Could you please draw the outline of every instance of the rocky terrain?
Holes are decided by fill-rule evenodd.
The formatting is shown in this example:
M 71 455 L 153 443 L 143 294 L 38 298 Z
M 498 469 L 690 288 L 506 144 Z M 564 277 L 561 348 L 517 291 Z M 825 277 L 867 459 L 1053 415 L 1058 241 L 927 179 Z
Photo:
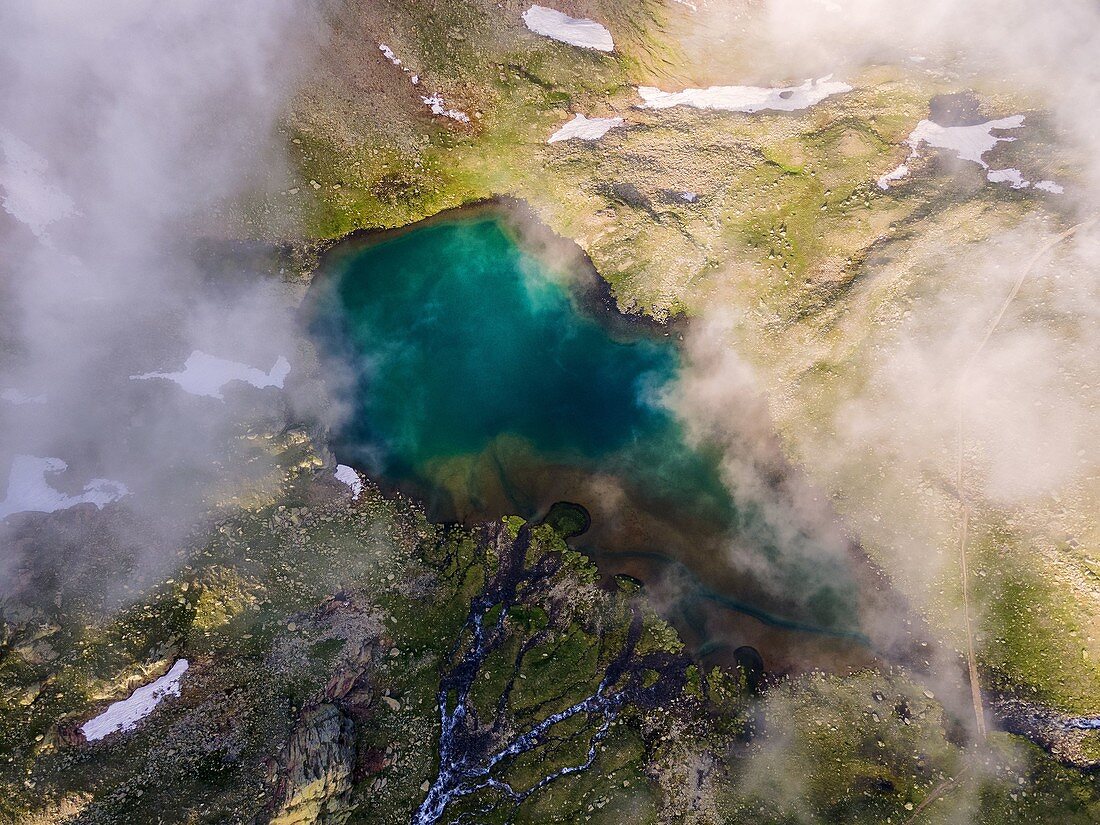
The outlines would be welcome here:
M 701 369 L 738 369 L 743 393 L 761 392 L 787 455 L 810 472 L 872 557 L 922 606 L 947 643 L 963 651 L 956 545 L 960 494 L 968 504 L 981 666 L 990 690 L 1047 700 L 1069 713 L 1094 714 L 1100 685 L 1095 564 L 1087 549 L 1096 543 L 1094 455 L 1083 439 L 1050 480 L 1018 492 L 1025 465 L 1050 459 L 1053 438 L 1030 408 L 1096 409 L 1087 356 L 1091 340 L 1074 317 L 1072 290 L 1056 285 L 1056 277 L 1087 278 L 1088 255 L 1063 242 L 1037 261 L 989 348 L 992 374 L 962 402 L 953 397 L 956 376 L 1032 255 L 1077 221 L 1078 201 L 1037 187 L 1016 188 L 987 181 L 985 166 L 906 141 L 923 118 L 950 128 L 1020 114 L 1024 125 L 987 157 L 998 166 L 1025 168 L 1030 179 L 1060 179 L 1072 193 L 1081 150 L 1063 136 L 1026 85 L 909 57 L 850 66 L 842 79 L 853 88 L 799 111 L 755 113 L 642 108 L 638 87 L 801 81 L 759 54 L 760 23 L 738 3 L 718 3 L 695 12 L 685 5 L 608 2 L 569 4 L 564 11 L 603 22 L 617 37 L 611 56 L 531 35 L 514 4 L 343 6 L 334 18 L 333 48 L 293 109 L 286 134 L 302 175 L 267 201 L 271 210 L 290 208 L 308 217 L 312 238 L 335 237 L 353 229 L 396 225 L 466 202 L 504 194 L 522 199 L 553 229 L 581 244 L 625 311 L 692 319 L 687 351 Z M 384 43 L 427 84 L 473 115 L 468 124 L 433 116 L 374 42 Z M 597 140 L 546 141 L 573 112 L 625 119 Z M 1050 369 L 1036 372 L 1028 358 L 1007 367 L 1003 361 L 1028 337 L 1040 338 Z M 969 405 L 971 444 L 955 445 L 958 404 Z M 960 448 L 968 454 L 966 493 L 957 488 Z M 879 186 L 900 161 L 910 168 L 906 179 Z M 1081 440 L 1096 432 L 1094 417 L 1071 427 Z M 724 35 L 722 46 L 697 34 L 709 23 Z M 1031 431 L 997 444 L 1002 426 Z M 739 450 L 755 436 L 734 432 Z M 917 381 L 931 387 L 906 397 Z M 701 419 L 700 429 L 726 426 Z
M 84 583 L 54 581 L 5 604 L 2 663 L 3 817 L 11 822 L 450 822 L 625 822 L 728 822 L 748 815 L 772 821 L 877 821 L 901 817 L 956 782 L 973 746 L 932 693 L 897 670 L 831 676 L 819 671 L 759 683 L 751 668 L 707 671 L 694 663 L 673 632 L 628 580 L 607 582 L 551 528 L 514 519 L 469 530 L 430 525 L 413 503 L 385 497 L 368 484 L 357 501 L 317 460 L 295 462 L 278 502 L 222 520 L 192 547 L 178 573 L 122 610 L 100 607 Z M 1099 805 L 1091 779 L 998 732 L 985 744 L 982 773 L 943 808 L 974 804 L 976 821 L 1025 821 L 1057 809 L 1061 821 L 1091 821 Z M 169 697 L 133 730 L 86 742 L 80 724 L 185 656 L 189 662 L 178 698 Z M 1068 765 L 1081 758 L 1063 748 L 1054 751 Z
M 290 163 L 197 227 L 216 249 L 228 239 L 264 245 L 292 303 L 302 298 L 321 252 L 351 232 L 398 227 L 460 205 L 509 196 L 584 250 L 621 309 L 682 331 L 685 368 L 676 405 L 691 434 L 727 449 L 726 482 L 748 496 L 775 445 L 894 587 L 906 596 L 914 613 L 861 616 L 878 630 L 919 621 L 931 647 L 923 669 L 878 659 L 872 665 L 707 668 L 665 620 L 643 584 L 604 575 L 570 544 L 574 530 L 515 519 L 463 527 L 431 524 L 419 504 L 365 480 L 357 500 L 336 480 L 322 429 L 293 426 L 246 434 L 280 469 L 215 509 L 155 571 L 96 544 L 119 513 L 84 505 L 52 515 L 22 515 L 5 528 L 15 544 L 56 535 L 57 555 L 21 557 L 11 595 L 0 604 L 0 821 L 16 823 L 357 823 L 1094 822 L 1099 820 L 1100 586 L 1094 359 L 1090 291 L 1077 287 L 1095 261 L 1082 152 L 1028 85 L 919 56 L 877 55 L 834 69 L 848 89 L 793 112 L 646 108 L 638 87 L 673 90 L 735 84 L 790 90 L 833 69 L 760 57 L 754 3 L 569 0 L 558 9 L 603 23 L 615 38 L 613 52 L 579 48 L 532 33 L 521 18 L 528 3 L 333 0 L 323 28 L 302 33 L 327 43 L 278 127 Z M 132 729 L 89 742 L 82 725 L 184 659 L 190 664 L 178 688 Z M 911 138 L 921 121 L 967 128 L 1020 114 L 1024 124 L 975 161 Z M 577 114 L 623 121 L 593 139 L 548 140 Z M 1066 191 L 990 179 L 994 165 Z M 64 551 L 79 533 L 89 565 L 67 569 Z M 981 723 L 972 710 L 967 664 L 977 677 Z

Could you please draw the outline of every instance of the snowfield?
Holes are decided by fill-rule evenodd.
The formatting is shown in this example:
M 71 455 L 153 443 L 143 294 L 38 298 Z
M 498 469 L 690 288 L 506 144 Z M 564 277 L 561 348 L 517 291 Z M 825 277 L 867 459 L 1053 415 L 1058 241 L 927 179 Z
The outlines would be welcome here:
M 624 121 L 623 117 L 601 118 L 588 118 L 584 115 L 577 113 L 574 118 L 559 129 L 548 139 L 547 143 L 554 143 L 566 140 L 577 139 L 589 141 L 595 141 L 602 137 L 610 130 L 623 125 Z
M 919 122 L 906 141 L 911 150 L 906 162 L 900 165 L 894 170 L 878 178 L 877 185 L 882 190 L 889 190 L 891 183 L 907 178 L 910 170 L 907 162 L 920 156 L 920 148 L 924 145 L 953 152 L 961 159 L 975 163 L 987 170 L 987 178 L 990 182 L 1009 185 L 1014 189 L 1023 189 L 1032 185 L 1019 169 L 1010 168 L 990 170 L 984 156 L 999 143 L 1015 141 L 1017 137 L 994 135 L 994 131 L 1017 129 L 1023 126 L 1025 118 L 1022 114 L 966 126 L 943 126 L 926 119 Z M 1062 187 L 1053 181 L 1044 180 L 1034 184 L 1034 188 L 1056 194 L 1063 192 Z
M 362 482 L 354 468 L 340 463 L 336 468 L 334 475 L 336 479 L 351 488 L 352 494 L 352 500 L 357 500 L 362 492 Z
M 906 140 L 912 151 L 916 152 L 922 144 L 955 152 L 959 158 L 980 164 L 984 169 L 989 167 L 982 157 L 1000 142 L 1016 141 L 1016 137 L 992 135 L 993 130 L 1006 130 L 1020 128 L 1024 122 L 1024 116 L 1016 115 L 1011 117 L 988 121 L 984 123 L 967 126 L 941 126 L 927 119 L 921 121 Z
M 219 358 L 195 349 L 186 360 L 182 371 L 166 373 L 154 372 L 131 376 L 131 380 L 166 379 L 176 383 L 187 392 L 194 395 L 212 397 L 223 401 L 222 388 L 235 381 L 242 381 L 260 389 L 271 387 L 282 388 L 291 368 L 288 360 L 280 355 L 274 365 L 268 372 L 241 363 Z
M 80 494 L 68 495 L 52 487 L 46 477 L 66 472 L 68 465 L 63 459 L 52 457 L 44 458 L 26 455 L 16 455 L 12 460 L 5 499 L 0 502 L 0 522 L 16 513 L 31 512 L 50 513 L 66 509 L 85 503 L 92 503 L 99 509 L 129 494 L 128 488 L 120 482 L 101 478 L 91 479 Z
M 1013 189 L 1027 188 L 1030 184 L 1023 176 L 1020 170 L 1013 168 L 1007 168 L 999 170 L 990 170 L 987 174 L 987 178 L 990 182 L 999 183 L 1009 183 Z
M 852 87 L 847 83 L 831 80 L 831 75 L 817 80 L 808 80 L 799 86 L 777 87 L 773 88 L 748 86 L 716 86 L 703 89 L 691 88 L 676 92 L 665 92 L 653 87 L 639 87 L 638 92 L 643 100 L 642 108 L 655 109 L 665 109 L 677 106 L 689 106 L 702 109 L 752 113 L 768 110 L 775 111 L 794 111 L 804 109 L 816 104 L 830 96 L 851 91 Z
M 162 700 L 170 695 L 180 696 L 180 681 L 190 665 L 185 658 L 176 661 L 167 673 L 148 685 L 137 688 L 128 698 L 111 704 L 104 712 L 85 723 L 80 729 L 87 741 L 97 741 L 113 733 L 133 729 L 139 721 L 149 715 Z
M 921 145 L 952 151 L 961 159 L 977 163 L 987 170 L 988 166 L 983 156 L 1001 142 L 1014 141 L 1015 137 L 993 135 L 994 130 L 1016 129 L 1023 125 L 1024 115 L 1010 117 L 967 126 L 942 126 L 926 119 L 919 122 L 906 141 L 911 150 L 906 161 L 890 172 L 878 178 L 877 185 L 883 191 L 887 191 L 892 183 L 905 179 L 910 173 L 908 162 L 920 156 Z M 1000 170 L 988 173 L 988 179 L 993 182 L 1012 182 L 1015 189 L 1027 185 L 1018 170 Z M 1020 186 L 1012 174 L 1014 171 L 1019 176 Z
M 606 52 L 611 52 L 614 48 L 613 38 L 607 28 L 595 21 L 588 19 L 571 17 L 561 12 L 534 4 L 522 16 L 525 26 L 534 33 L 574 46 Z
M 1052 180 L 1040 180 L 1034 184 L 1034 188 L 1055 194 L 1062 194 L 1064 191 L 1064 187 Z

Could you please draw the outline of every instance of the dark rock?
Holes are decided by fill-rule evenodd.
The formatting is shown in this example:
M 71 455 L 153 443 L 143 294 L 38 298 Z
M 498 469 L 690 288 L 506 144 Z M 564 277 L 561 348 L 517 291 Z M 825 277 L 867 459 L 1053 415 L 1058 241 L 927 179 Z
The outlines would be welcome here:
M 282 771 L 277 791 L 280 803 L 271 823 L 281 825 L 311 825 L 318 823 L 342 825 L 352 813 L 350 799 L 356 765 L 354 723 L 333 704 L 323 703 L 303 709 L 287 747 L 285 767 Z
M 978 124 L 988 120 L 979 111 L 980 101 L 973 91 L 964 91 L 959 93 L 938 95 L 932 98 L 929 105 L 930 109 L 929 119 L 941 126 L 965 126 Z
M 649 198 L 633 184 L 628 182 L 617 182 L 603 187 L 603 194 L 621 203 L 634 208 L 652 212 L 652 204 Z
M 1083 744 L 1088 737 L 1095 735 L 1095 731 L 1072 727 L 1070 718 L 1039 704 L 1016 698 L 1001 698 L 993 701 L 991 710 L 1002 728 L 1011 733 L 1025 737 L 1048 752 L 1060 762 L 1080 769 L 1095 770 L 1100 767 L 1100 761 L 1086 753 Z

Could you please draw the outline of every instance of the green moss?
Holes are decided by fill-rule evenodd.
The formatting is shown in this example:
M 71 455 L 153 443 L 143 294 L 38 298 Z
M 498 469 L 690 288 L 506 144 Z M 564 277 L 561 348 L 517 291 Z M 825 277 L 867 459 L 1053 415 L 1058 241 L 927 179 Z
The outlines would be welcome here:
M 973 587 L 976 599 L 986 607 L 982 621 L 979 642 L 981 661 L 990 671 L 994 688 L 1009 694 L 1022 693 L 1025 698 L 1038 700 L 1069 714 L 1088 714 L 1095 711 L 1095 698 L 1100 687 L 1100 671 L 1095 663 L 1082 655 L 1082 643 L 1087 634 L 1073 605 L 1067 604 L 1045 568 L 999 520 L 985 526 L 979 521 L 974 527 Z
M 641 654 L 653 650 L 666 651 L 676 653 L 683 649 L 683 644 L 677 632 L 666 622 L 653 613 L 648 613 L 644 618 L 643 634 L 638 644 L 638 649 Z
M 823 822 L 866 822 L 905 819 L 905 805 L 915 806 L 946 775 L 961 768 L 959 754 L 944 738 L 942 710 L 904 680 L 862 674 L 844 680 L 833 677 L 809 677 L 781 684 L 770 691 L 765 701 L 766 731 L 774 728 L 785 740 L 770 747 L 768 736 L 754 746 L 743 787 L 747 797 L 734 807 L 759 805 L 778 821 L 788 821 L 805 805 Z M 798 794 L 793 799 L 789 783 L 797 782 Z
M 522 527 L 526 524 L 526 520 L 518 516 L 504 516 L 503 521 L 512 538 L 517 538 Z
M 556 502 L 551 507 L 544 519 L 544 523 L 549 525 L 564 538 L 570 538 L 582 534 L 589 528 L 591 521 L 590 515 L 583 506 L 567 502 Z

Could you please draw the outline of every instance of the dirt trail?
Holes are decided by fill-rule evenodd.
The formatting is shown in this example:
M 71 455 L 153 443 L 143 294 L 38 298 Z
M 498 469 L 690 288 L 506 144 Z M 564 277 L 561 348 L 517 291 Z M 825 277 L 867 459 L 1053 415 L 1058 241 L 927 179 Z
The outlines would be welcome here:
M 974 709 L 977 734 L 983 739 L 987 735 L 984 710 L 975 658 L 970 606 L 967 551 L 970 511 L 970 503 L 963 485 L 965 445 L 964 425 L 965 421 L 965 407 L 961 391 L 972 367 L 986 347 L 1010 306 L 1014 302 L 1027 278 L 1038 262 L 1057 245 L 1100 220 L 1100 216 L 1095 216 L 1071 227 L 1045 244 L 1029 259 L 997 313 L 991 321 L 982 339 L 965 363 L 959 378 L 959 401 L 957 415 L 957 452 L 956 485 L 960 501 L 959 548 L 960 571 L 964 606 L 964 617 L 967 642 L 967 659 L 972 700 Z

